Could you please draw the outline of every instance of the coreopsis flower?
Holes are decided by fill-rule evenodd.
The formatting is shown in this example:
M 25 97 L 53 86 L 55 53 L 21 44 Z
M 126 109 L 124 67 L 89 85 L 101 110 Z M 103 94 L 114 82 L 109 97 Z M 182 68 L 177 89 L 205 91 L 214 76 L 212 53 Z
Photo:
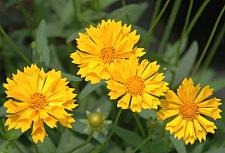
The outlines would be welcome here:
M 190 143 L 193 144 L 197 138 L 200 142 L 206 139 L 207 133 L 214 133 L 217 128 L 214 123 L 207 118 L 211 118 L 215 120 L 221 118 L 220 114 L 221 110 L 217 107 L 222 104 L 220 103 L 220 99 L 214 98 L 208 98 L 212 95 L 213 91 L 209 86 L 205 86 L 200 92 L 200 84 L 195 86 L 191 78 L 187 79 L 185 78 L 182 83 L 177 90 L 177 94 L 170 90 L 166 93 L 166 99 L 162 100 L 161 105 L 161 110 L 157 113 L 159 120 L 164 120 L 169 118 L 173 118 L 170 122 L 166 124 L 166 130 L 169 130 L 171 134 L 174 134 L 175 138 L 181 139 L 182 138 L 186 144 Z
M 116 107 L 121 107 L 122 109 L 126 109 L 130 108 L 134 112 L 139 112 L 143 109 L 151 109 L 149 108 L 157 109 L 157 107 L 160 103 L 159 97 L 165 95 L 165 93 L 168 89 L 167 82 L 163 81 L 164 77 L 164 73 L 158 73 L 159 67 L 156 62 L 150 62 L 145 59 L 140 64 L 137 57 L 131 56 L 128 60 L 122 59 L 124 60 L 119 60 L 110 66 L 110 73 L 112 77 L 107 83 L 107 87 L 110 91 L 109 93 L 110 99 L 119 99 Z
M 69 83 L 66 79 L 61 77 L 61 72 L 59 71 L 52 70 L 46 73 L 45 73 L 43 69 L 39 69 L 36 65 L 31 65 L 31 67 L 24 68 L 24 73 L 18 70 L 17 74 L 13 75 L 12 79 L 7 78 L 7 83 L 3 85 L 5 86 L 8 99 L 9 100 L 3 104 L 7 109 L 7 119 L 5 125 L 8 126 L 8 129 L 20 129 L 23 133 L 32 127 L 32 137 L 34 142 L 36 143 L 39 141 L 43 142 L 45 137 L 47 134 L 45 130 L 44 125 L 45 124 L 51 128 L 57 127 L 56 123 L 59 122 L 64 126 L 70 128 L 72 123 L 75 121 L 71 114 L 66 111 L 71 110 L 77 106 L 74 99 L 76 95 L 73 93 L 74 89 L 73 88 L 69 88 L 67 84 Z
M 76 73 L 87 80 L 85 81 L 91 81 L 92 84 L 100 82 L 103 79 L 109 79 L 110 77 L 108 70 L 109 65 L 117 59 L 125 58 L 129 58 L 133 54 L 139 57 L 144 55 L 143 48 L 136 48 L 135 45 L 138 41 L 140 36 L 135 34 L 137 30 L 131 31 L 131 26 L 127 26 L 126 24 L 122 26 L 121 21 L 117 22 L 113 20 L 102 20 L 102 22 L 97 25 L 97 27 L 90 26 L 90 28 L 87 28 L 85 33 L 79 33 L 79 38 L 76 39 L 77 45 L 78 50 L 71 54 L 72 62 L 79 65 L 80 70 Z

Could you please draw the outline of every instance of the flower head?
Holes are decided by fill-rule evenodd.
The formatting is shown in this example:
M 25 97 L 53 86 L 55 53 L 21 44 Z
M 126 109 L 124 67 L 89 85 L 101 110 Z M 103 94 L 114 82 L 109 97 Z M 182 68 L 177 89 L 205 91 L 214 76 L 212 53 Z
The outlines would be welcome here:
M 72 116 L 73 115 L 69 113 L 65 110 L 71 110 L 77 106 L 74 99 L 76 95 L 73 93 L 74 89 L 68 87 L 67 84 L 69 83 L 66 79 L 61 77 L 61 72 L 53 70 L 45 73 L 43 69 L 40 70 L 36 65 L 31 65 L 31 67 L 24 68 L 24 73 L 18 70 L 17 74 L 13 75 L 12 79 L 7 78 L 7 84 L 3 84 L 6 89 L 7 98 L 8 96 L 9 100 L 3 105 L 7 108 L 7 119 L 5 125 L 10 129 L 14 128 L 17 129 L 21 129 L 22 133 L 26 131 L 32 127 L 32 137 L 34 142 L 36 143 L 39 141 L 43 142 L 44 138 L 47 134 L 44 127 L 44 123 L 51 128 L 56 127 L 56 123 L 59 122 L 64 126 L 70 128 L 72 123 L 75 121 Z
M 191 143 L 192 145 L 197 138 L 200 142 L 204 139 L 205 141 L 207 133 L 214 133 L 214 130 L 217 128 L 214 123 L 206 118 L 204 117 L 206 116 L 215 120 L 221 118 L 220 114 L 221 110 L 217 107 L 222 104 L 220 103 L 220 99 L 214 98 L 207 98 L 213 94 L 213 89 L 210 89 L 208 85 L 200 91 L 200 83 L 195 87 L 191 78 L 187 79 L 185 78 L 182 83 L 177 90 L 177 94 L 170 90 L 166 93 L 166 99 L 162 100 L 161 105 L 160 104 L 161 110 L 157 113 L 159 120 L 164 120 L 168 118 L 174 118 L 170 122 L 166 124 L 166 130 L 169 130 L 172 135 L 173 133 L 175 137 L 179 139 L 182 138 L 186 144 Z
M 85 127 L 83 133 L 90 135 L 91 135 L 97 140 L 102 143 L 103 142 L 104 142 L 107 136 L 109 129 L 110 125 L 112 122 L 111 120 L 107 120 L 107 116 L 109 116 L 104 112 L 102 112 L 99 108 L 93 112 L 87 111 L 86 110 L 86 114 L 87 118 L 85 119 L 80 119 L 78 122 L 80 121 Z
M 131 26 L 127 26 L 126 24 L 122 26 L 121 21 L 117 22 L 113 20 L 102 20 L 102 22 L 97 25 L 97 27 L 90 26 L 90 28 L 87 28 L 85 33 L 79 33 L 79 38 L 77 38 L 77 46 L 78 50 L 70 55 L 73 60 L 73 63 L 78 64 L 80 69 L 79 68 L 78 74 L 85 78 L 86 81 L 91 81 L 91 83 L 97 83 L 101 81 L 99 80 L 105 79 L 109 79 L 110 75 L 108 71 L 108 67 L 117 59 L 125 58 L 129 58 L 133 54 L 139 57 L 143 55 L 144 53 L 142 48 L 134 48 L 135 44 L 139 41 L 139 35 L 136 35 L 136 30 L 131 32 Z
M 135 56 L 131 56 L 128 60 L 119 60 L 110 66 L 110 72 L 112 77 L 107 83 L 107 87 L 110 91 L 109 93 L 110 99 L 115 99 L 120 98 L 117 103 L 117 107 L 121 107 L 122 109 L 126 109 L 130 108 L 134 112 L 139 112 L 143 109 L 148 109 L 152 108 L 157 109 L 157 107 L 160 103 L 159 97 L 164 96 L 166 91 L 168 90 L 167 83 L 163 81 L 164 77 L 164 73 L 158 73 L 159 67 L 161 67 L 155 63 L 157 62 L 150 62 L 147 60 L 143 60 L 140 64 Z

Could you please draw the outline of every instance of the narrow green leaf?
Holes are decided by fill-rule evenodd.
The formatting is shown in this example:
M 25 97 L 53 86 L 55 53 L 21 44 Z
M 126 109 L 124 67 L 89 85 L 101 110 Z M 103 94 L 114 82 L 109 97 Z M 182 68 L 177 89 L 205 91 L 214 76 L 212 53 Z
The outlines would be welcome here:
M 10 140 L 15 140 L 19 138 L 22 134 L 20 130 L 15 129 L 7 130 L 7 127 L 5 127 L 5 134 L 7 139 Z
M 137 22 L 146 9 L 147 9 L 148 5 L 146 2 L 142 2 L 144 3 L 134 4 L 130 4 L 118 9 L 113 11 L 113 12 L 108 15 L 108 19 L 109 18 L 125 21 L 126 21 L 126 14 L 131 17 L 130 19 L 132 23 L 133 23 Z
M 170 134 L 169 138 L 175 148 L 177 152 L 178 153 L 187 153 L 186 147 L 183 141 L 181 140 L 173 139 L 175 138 L 171 135 Z
M 205 143 L 200 143 L 198 144 L 194 147 L 194 148 L 191 153 L 202 153 L 203 150 L 205 145 L 207 144 Z
M 56 152 L 56 148 L 54 144 L 50 138 L 48 137 L 46 137 L 43 143 L 38 142 L 40 143 L 37 144 L 37 146 L 39 153 L 55 153 Z
M 198 51 L 198 44 L 195 40 L 191 45 L 190 47 L 180 61 L 180 63 L 177 69 L 174 81 L 174 86 L 176 86 L 185 78 L 183 77 L 187 77 L 189 76 L 196 59 Z
M 3 142 L 0 146 L 0 153 L 14 153 L 15 150 L 14 149 L 11 143 L 9 142 L 11 141 L 7 141 Z
M 220 78 L 218 79 L 217 79 L 214 81 L 210 83 L 210 85 L 213 89 L 214 87 L 214 92 L 216 92 L 220 90 L 225 88 L 225 79 L 224 78 Z
M 62 133 L 60 140 L 59 139 L 59 144 L 57 148 L 56 153 L 81 153 L 90 152 L 94 147 L 94 145 L 90 144 L 90 143 L 86 145 L 78 150 L 74 151 L 76 148 L 78 146 L 83 143 L 84 143 L 84 140 L 83 140 L 77 136 L 74 136 L 74 134 L 72 132 L 67 129 Z
M 46 24 L 44 20 L 42 20 L 38 27 L 36 31 L 36 39 L 34 44 L 33 45 L 33 62 L 36 63 L 41 64 L 43 66 L 49 67 L 50 59 L 50 53 L 47 40 L 46 31 Z
M 117 126 L 113 126 L 113 130 L 114 130 L 116 135 L 122 139 L 123 139 L 123 141 L 130 145 L 134 146 L 135 147 L 141 142 L 143 141 L 143 138 L 136 133 L 131 131 Z
M 70 81 L 75 82 L 79 82 L 83 80 L 81 78 L 67 73 L 63 72 L 62 71 L 62 76 L 66 78 Z
M 147 110 L 143 110 L 139 113 L 138 114 L 139 116 L 145 119 L 153 118 L 154 120 L 156 117 L 156 111 L 154 110 L 149 110 L 151 109 Z
M 100 5 L 101 9 L 104 9 L 108 7 L 112 4 L 115 3 L 115 0 L 103 0 L 105 1 L 99 0 Z
M 89 83 L 83 88 L 78 97 L 78 99 L 82 99 L 89 95 L 90 94 L 94 91 L 99 88 L 106 83 L 102 82 L 104 81 L 101 82 L 97 84 L 91 84 Z
M 225 151 L 225 147 L 221 147 L 217 148 L 214 147 L 209 150 L 203 153 L 224 153 Z

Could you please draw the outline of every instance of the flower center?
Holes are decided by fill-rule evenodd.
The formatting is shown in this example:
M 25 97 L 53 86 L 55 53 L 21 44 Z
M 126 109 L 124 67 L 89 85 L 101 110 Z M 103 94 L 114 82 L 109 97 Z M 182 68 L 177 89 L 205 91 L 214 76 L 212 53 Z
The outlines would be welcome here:
M 134 77 L 129 78 L 126 83 L 126 87 L 128 92 L 129 93 L 133 96 L 140 95 L 143 93 L 145 85 L 144 86 L 144 82 L 140 77 L 136 76 L 132 76 Z
M 115 49 L 112 47 L 106 47 L 102 49 L 101 58 L 105 64 L 108 63 L 114 62 L 112 61 L 116 58 L 117 58 L 116 54 L 115 53 Z
M 43 109 L 46 105 L 47 107 L 48 103 L 45 96 L 43 94 L 39 93 L 35 93 L 31 96 L 30 103 L 30 107 L 34 109 Z
M 180 114 L 184 117 L 182 118 L 189 119 L 195 119 L 198 114 L 199 114 L 198 107 L 195 103 L 187 101 L 188 102 L 183 102 L 180 107 Z

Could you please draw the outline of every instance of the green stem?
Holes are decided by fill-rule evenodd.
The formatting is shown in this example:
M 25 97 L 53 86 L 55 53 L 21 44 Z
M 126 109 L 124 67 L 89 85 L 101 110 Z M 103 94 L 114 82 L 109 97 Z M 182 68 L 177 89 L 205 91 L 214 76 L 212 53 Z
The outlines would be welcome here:
M 120 109 L 117 114 L 115 121 L 113 125 L 115 126 L 113 127 L 117 126 L 118 122 L 122 112 L 122 109 Z M 106 141 L 110 141 L 111 138 L 114 133 L 114 129 L 113 128 L 108 136 Z
M 209 52 L 209 54 L 206 59 L 203 67 L 204 69 L 208 68 L 209 64 L 210 64 L 212 59 L 216 52 L 221 42 L 224 37 L 225 31 L 225 22 L 221 29 L 217 37 L 216 38 L 215 43 L 213 43 L 213 45 Z
M 74 152 L 74 151 L 78 150 L 86 145 L 91 141 L 93 133 L 93 131 L 92 131 L 85 142 L 76 147 L 75 149 L 69 152 L 70 153 Z
M 155 27 L 158 23 L 165 11 L 170 1 L 171 0 L 167 0 L 162 9 L 157 17 L 153 22 L 147 32 L 145 36 L 144 35 L 143 43 L 142 41 L 141 46 L 146 46 L 147 43 L 149 43 L 149 41 L 151 38 L 152 31 L 153 31 Z
M 157 0 L 154 8 L 152 17 L 149 28 L 152 26 L 153 22 L 158 14 L 161 4 L 162 0 Z M 151 40 L 152 40 L 150 35 L 148 42 L 149 40 L 149 48 L 152 48 L 150 47 L 151 45 Z
M 139 118 L 136 113 L 133 113 L 134 118 L 140 131 L 142 135 L 142 137 L 145 137 L 145 134 L 144 129 Z
M 202 4 L 200 8 L 198 10 L 194 17 L 191 21 L 189 26 L 186 32 L 187 35 L 189 35 L 189 34 L 193 28 L 196 23 L 198 19 L 201 15 L 203 11 L 206 7 L 210 0 L 205 0 Z
M 101 146 L 98 147 L 97 145 L 93 151 L 94 152 L 100 152 L 104 149 L 107 144 L 111 139 L 111 137 L 112 137 L 114 133 L 114 129 L 112 127 L 112 129 L 108 136 Z M 120 115 L 121 117 L 122 109 L 120 109 L 117 114 L 116 118 L 114 122 L 113 127 L 117 126 L 117 125 L 119 121 Z
M 210 44 L 215 33 L 220 20 L 225 10 L 225 6 L 224 4 L 223 8 L 220 13 L 218 17 L 217 18 L 216 22 L 215 23 L 212 31 L 204 48 L 199 60 L 198 61 L 195 67 L 194 68 L 192 75 L 196 75 L 195 74 L 199 68 L 201 63 L 202 63 L 202 61 L 207 51 Z
M 8 42 L 10 45 L 11 43 L 11 45 L 15 50 L 23 59 L 27 64 L 30 64 L 32 62 L 22 53 L 24 52 L 17 47 L 17 46 L 7 34 L 2 27 L 1 25 L 0 27 L 0 31 L 5 38 Z
M 176 17 L 178 13 L 179 8 L 182 1 L 183 0 L 176 0 L 174 3 L 169 19 L 165 29 L 165 32 L 160 43 L 158 52 L 161 53 L 163 52 L 165 48 L 171 32 L 172 30 L 172 28 L 174 24 Z
M 189 22 L 190 17 L 193 5 L 193 0 L 190 0 L 189 6 L 186 19 L 185 22 L 184 27 L 182 31 L 180 40 L 178 41 L 180 41 L 178 45 L 178 47 L 176 51 L 176 55 L 175 66 L 177 67 L 179 63 L 180 51 L 181 47 L 185 37 L 187 37 L 186 32 L 187 27 Z M 176 71 L 173 71 L 172 74 L 172 78 L 170 83 L 172 87 L 172 85 L 173 85 L 176 73 Z
M 189 21 L 193 5 L 193 0 L 190 0 L 189 6 L 186 19 L 185 22 L 184 27 L 182 31 L 180 40 L 178 48 L 176 52 L 176 59 L 175 66 L 178 66 L 180 53 L 181 45 L 183 41 L 186 36 L 186 34 L 185 36 L 186 31 Z
M 150 140 L 151 136 L 150 135 L 140 143 L 135 149 L 131 151 L 131 153 L 135 153 L 146 143 Z

